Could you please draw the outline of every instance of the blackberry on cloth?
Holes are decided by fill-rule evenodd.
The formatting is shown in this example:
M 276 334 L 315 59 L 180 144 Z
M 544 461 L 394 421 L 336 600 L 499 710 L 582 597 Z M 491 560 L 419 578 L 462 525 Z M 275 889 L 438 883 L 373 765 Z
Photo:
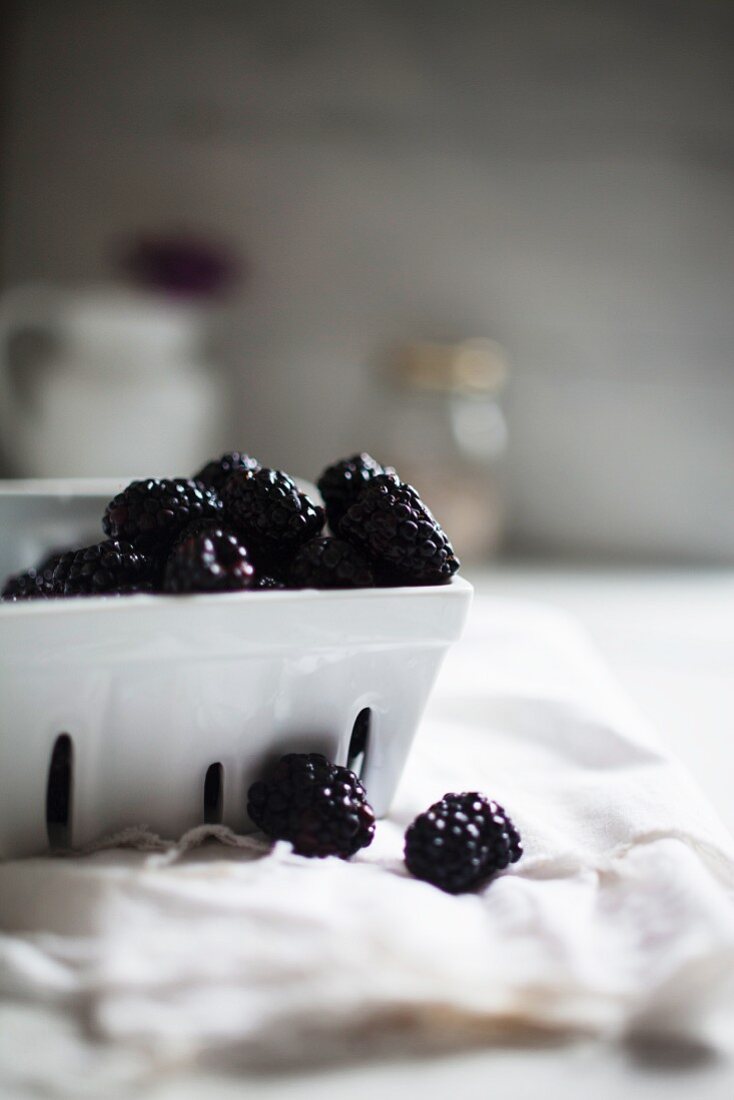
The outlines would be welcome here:
M 264 570 L 272 575 L 276 563 L 290 560 L 301 545 L 320 533 L 324 523 L 324 509 L 313 503 L 306 494 L 300 492 L 295 482 L 284 472 L 267 468 L 255 471 L 238 470 L 231 474 L 225 485 L 222 495 L 226 519 L 236 530 L 253 556 L 256 566 L 264 564 Z
M 317 485 L 325 504 L 329 527 L 334 534 L 338 534 L 338 526 L 342 517 L 364 487 L 376 477 L 387 472 L 374 458 L 365 452 L 341 460 L 326 468 L 318 480 Z
M 416 877 L 432 884 L 449 893 L 461 893 L 477 887 L 521 857 L 522 847 L 519 834 L 502 806 L 476 791 L 457 794 L 447 794 L 414 820 L 406 832 L 404 857 L 407 868 Z
M 108 504 L 103 519 L 103 529 L 108 536 L 127 540 L 144 553 L 161 554 L 184 528 L 197 519 L 221 519 L 222 504 L 215 491 L 191 479 L 148 479 L 133 481 Z
M 321 754 L 291 754 L 283 756 L 268 780 L 255 782 L 249 789 L 247 810 L 252 821 L 270 837 L 290 841 L 295 851 L 303 856 L 320 857 L 334 855 L 346 859 L 373 841 L 375 827 L 375 815 L 366 798 L 366 793 L 358 777 L 349 769 L 332 764 Z
M 448 583 L 460 564 L 446 535 L 413 487 L 402 482 L 393 474 L 383 474 L 370 481 L 344 515 L 339 526 L 339 535 L 359 549 L 370 559 L 385 583 L 412 585 Z
M 254 580 L 254 571 L 245 548 L 234 534 L 221 527 L 214 526 L 193 532 L 179 539 L 166 564 L 163 583 L 163 590 L 170 593 L 211 592 L 235 591 L 252 587 Z
M 363 555 L 348 543 L 340 539 L 325 537 L 319 537 L 308 542 L 298 551 L 290 566 L 289 577 L 290 587 L 299 588 L 309 587 L 318 589 L 370 587 L 374 585 L 374 578 L 371 568 Z

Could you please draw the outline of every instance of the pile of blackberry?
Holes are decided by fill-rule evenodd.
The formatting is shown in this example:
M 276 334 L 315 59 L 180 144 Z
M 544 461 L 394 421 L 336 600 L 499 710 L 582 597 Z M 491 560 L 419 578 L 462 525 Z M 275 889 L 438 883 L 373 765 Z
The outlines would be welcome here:
M 192 478 L 134 480 L 108 503 L 102 518 L 103 539 L 95 544 L 53 552 L 41 562 L 7 578 L 0 597 L 4 602 L 79 596 L 119 596 L 146 593 L 184 594 L 307 588 L 338 589 L 402 585 L 432 585 L 449 583 L 460 564 L 445 533 L 413 487 L 402 482 L 395 471 L 362 452 L 327 466 L 317 483 L 324 504 L 310 499 L 286 472 L 267 468 L 245 452 L 234 451 L 206 463 Z
M 315 753 L 290 753 L 282 757 L 271 773 L 249 786 L 246 811 L 254 824 L 272 839 L 289 841 L 297 854 L 310 857 L 336 856 L 346 860 L 371 844 L 375 833 L 375 817 L 360 779 L 351 770 L 333 764 L 322 755 Z M 483 886 L 523 855 L 518 831 L 502 806 L 478 792 L 449 793 L 414 820 L 405 833 L 404 864 L 413 876 L 452 894 L 464 893 Z

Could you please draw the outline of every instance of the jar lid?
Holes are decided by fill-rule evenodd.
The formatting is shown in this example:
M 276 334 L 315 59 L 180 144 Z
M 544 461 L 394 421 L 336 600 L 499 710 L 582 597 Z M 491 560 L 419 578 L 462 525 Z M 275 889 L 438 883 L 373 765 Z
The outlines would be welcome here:
M 411 388 L 456 393 L 496 393 L 504 386 L 509 370 L 507 356 L 503 347 L 494 340 L 478 338 L 449 344 L 426 342 L 410 342 L 397 348 L 391 359 L 391 372 L 402 384 Z

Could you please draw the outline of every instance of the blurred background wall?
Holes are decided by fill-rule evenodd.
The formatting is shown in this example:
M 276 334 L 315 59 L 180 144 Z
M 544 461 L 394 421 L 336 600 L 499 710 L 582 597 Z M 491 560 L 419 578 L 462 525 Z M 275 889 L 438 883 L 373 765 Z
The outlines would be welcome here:
M 267 462 L 313 477 L 327 461 L 364 446 L 391 460 L 383 430 L 393 402 L 373 368 L 394 341 L 489 337 L 501 344 L 512 367 L 503 399 L 509 438 L 502 473 L 509 550 L 698 560 L 734 558 L 734 6 L 727 0 L 256 0 L 48 0 L 16 0 L 5 16 L 6 95 L 1 186 L 0 275 L 4 289 L 38 278 L 62 285 L 110 278 L 120 244 L 140 233 L 187 228 L 229 243 L 247 271 L 220 320 L 219 352 L 233 390 L 220 447 L 240 445 Z

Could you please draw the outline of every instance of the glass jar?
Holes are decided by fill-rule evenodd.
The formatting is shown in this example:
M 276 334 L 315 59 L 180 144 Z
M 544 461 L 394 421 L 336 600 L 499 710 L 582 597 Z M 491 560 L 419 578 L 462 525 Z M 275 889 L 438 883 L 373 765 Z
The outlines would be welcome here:
M 503 530 L 502 458 L 507 446 L 507 425 L 499 399 L 508 377 L 508 362 L 502 346 L 488 339 L 472 339 L 453 344 L 413 342 L 395 348 L 380 373 L 382 389 L 382 437 L 381 460 L 394 466 L 403 480 L 414 485 L 452 539 L 456 552 L 466 562 L 485 560 L 499 549 Z

